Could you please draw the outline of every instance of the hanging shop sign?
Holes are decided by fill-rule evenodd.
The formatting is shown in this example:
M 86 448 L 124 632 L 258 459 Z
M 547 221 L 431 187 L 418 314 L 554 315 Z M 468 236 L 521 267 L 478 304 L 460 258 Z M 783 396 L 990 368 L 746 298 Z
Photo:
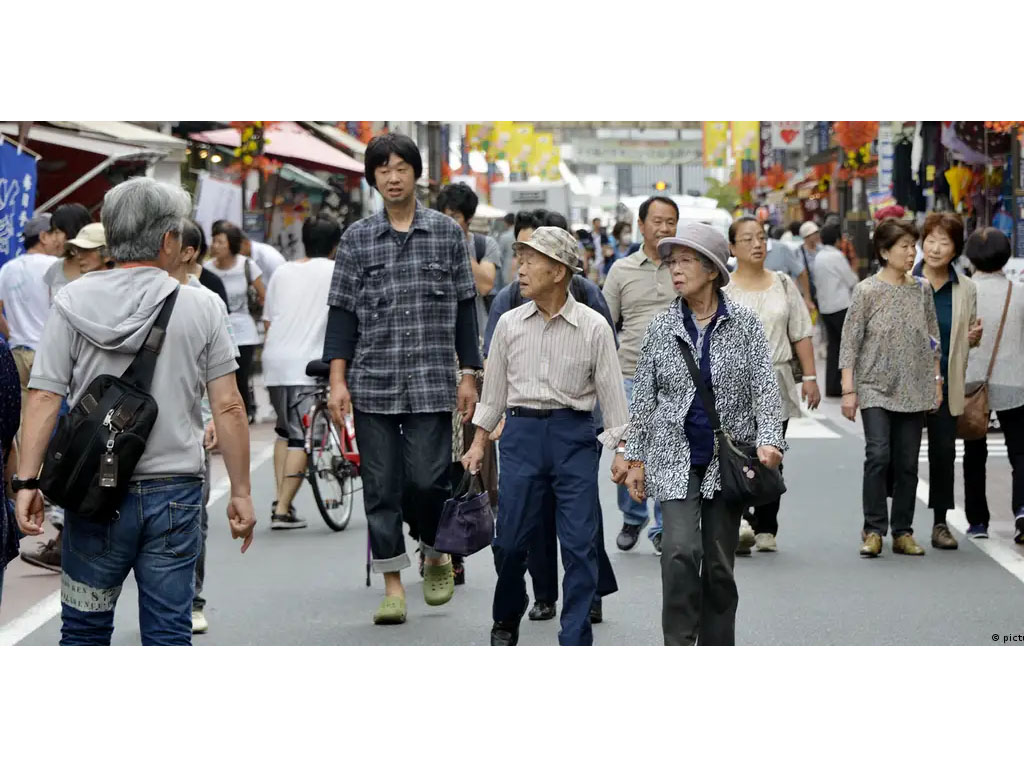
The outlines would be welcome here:
M 772 138 L 773 130 L 773 123 L 761 121 L 760 126 L 760 165 L 762 173 L 775 164 L 775 157 L 774 146 Z
M 650 140 L 585 138 L 573 140 L 573 157 L 576 162 L 587 164 L 677 165 L 701 162 L 701 142 L 680 140 Z
M 802 121 L 773 121 L 771 135 L 772 146 L 777 149 L 784 149 L 790 151 L 802 151 L 804 147 L 804 126 Z
M 0 138 L 0 265 L 15 257 L 23 250 L 21 236 L 24 226 L 34 211 L 37 173 L 35 156 L 10 142 Z

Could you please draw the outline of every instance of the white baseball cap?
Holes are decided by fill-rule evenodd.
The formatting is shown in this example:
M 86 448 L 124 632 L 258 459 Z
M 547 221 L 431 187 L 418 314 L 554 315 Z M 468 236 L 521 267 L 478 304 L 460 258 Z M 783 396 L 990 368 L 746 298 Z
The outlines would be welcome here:
M 802 224 L 799 229 L 799 236 L 805 239 L 819 232 L 820 228 L 814 222 L 808 221 Z

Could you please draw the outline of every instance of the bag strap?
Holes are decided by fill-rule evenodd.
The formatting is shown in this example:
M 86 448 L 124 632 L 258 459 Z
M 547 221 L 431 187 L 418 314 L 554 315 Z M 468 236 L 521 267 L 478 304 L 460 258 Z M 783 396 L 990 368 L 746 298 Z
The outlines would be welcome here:
M 124 381 L 131 383 L 148 392 L 154 374 L 156 362 L 164 340 L 166 328 L 177 298 L 180 287 L 179 285 L 164 301 L 161 309 L 142 346 L 135 356 L 132 362 L 121 378 Z
M 477 233 L 473 233 L 475 257 L 478 264 L 481 263 L 486 253 L 487 242 L 486 237 Z
M 691 350 L 684 340 L 676 336 L 678 342 L 691 377 L 700 396 L 714 432 L 718 435 L 721 431 L 721 423 L 715 405 L 713 396 L 706 384 L 699 370 Z
M 1007 295 L 1004 304 L 1001 318 L 996 337 L 995 343 L 985 379 L 985 384 L 987 384 L 993 372 L 996 359 L 1001 340 L 1010 303 L 1013 285 L 1012 281 L 1008 281 Z
M 247 288 L 252 285 L 251 269 L 250 264 L 250 259 L 247 257 L 243 257 L 244 259 L 243 265 Z

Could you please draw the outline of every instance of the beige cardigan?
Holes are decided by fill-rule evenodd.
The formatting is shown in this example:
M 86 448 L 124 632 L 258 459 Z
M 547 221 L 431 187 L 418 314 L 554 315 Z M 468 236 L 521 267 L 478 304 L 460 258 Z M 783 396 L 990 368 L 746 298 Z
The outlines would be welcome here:
M 964 412 L 965 384 L 968 356 L 968 333 L 970 325 L 974 322 L 977 316 L 977 287 L 970 278 L 958 273 L 958 282 L 953 284 L 952 319 L 947 383 L 950 413 L 954 416 L 960 416 Z M 993 334 L 996 329 L 990 329 Z M 983 331 L 989 332 L 990 328 Z

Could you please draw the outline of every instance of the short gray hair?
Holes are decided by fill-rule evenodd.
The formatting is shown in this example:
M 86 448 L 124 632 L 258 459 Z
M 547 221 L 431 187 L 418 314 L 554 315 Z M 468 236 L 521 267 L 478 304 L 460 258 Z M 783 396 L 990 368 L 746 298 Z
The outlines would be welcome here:
M 722 287 L 723 283 L 721 272 L 712 260 L 702 253 L 695 251 L 694 252 L 701 267 L 707 272 L 714 275 L 713 286 L 717 289 Z
M 180 237 L 184 220 L 191 211 L 191 197 L 183 189 L 145 177 L 134 177 L 116 186 L 105 194 L 101 217 L 108 248 L 114 261 L 121 263 L 136 261 L 154 261 L 157 257 L 165 234 L 170 233 Z

